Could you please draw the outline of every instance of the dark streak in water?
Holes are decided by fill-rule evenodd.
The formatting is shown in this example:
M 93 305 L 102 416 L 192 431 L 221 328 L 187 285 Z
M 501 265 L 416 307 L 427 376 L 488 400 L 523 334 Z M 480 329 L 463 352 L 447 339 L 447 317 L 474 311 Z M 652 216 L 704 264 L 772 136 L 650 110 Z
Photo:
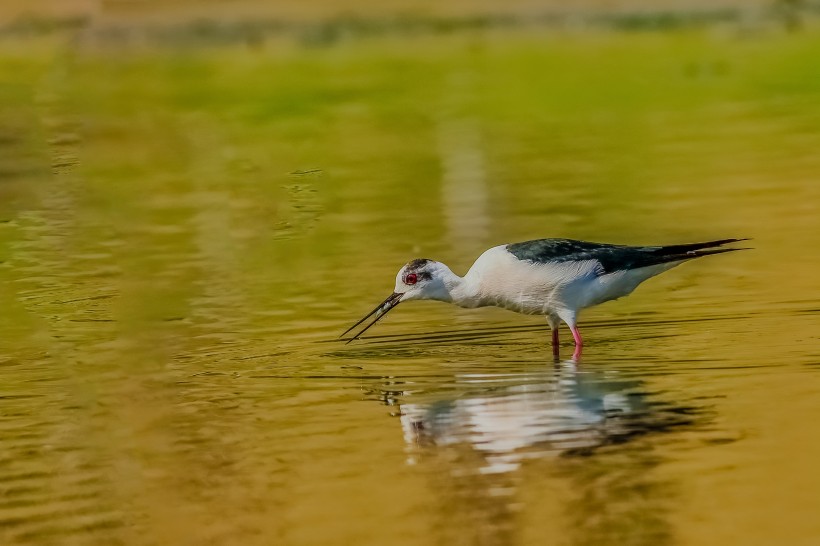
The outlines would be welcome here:
M 511 333 L 549 332 L 547 324 L 540 325 L 524 325 L 498 326 L 483 328 L 474 328 L 458 330 L 440 330 L 435 332 L 420 334 L 392 334 L 369 336 L 358 339 L 372 343 L 381 343 L 392 341 L 407 342 L 421 340 L 446 339 L 451 336 L 458 338 L 462 336 L 481 337 Z M 737 320 L 752 318 L 753 314 L 746 314 L 742 315 L 724 315 L 661 320 L 614 320 L 594 321 L 582 324 L 584 329 L 593 329 L 609 327 L 640 327 L 644 326 L 685 324 L 701 322 Z M 348 339 L 328 339 L 319 341 L 315 343 L 331 343 L 346 342 Z
M 109 299 L 115 297 L 115 294 L 108 294 L 104 295 L 100 295 L 78 298 L 67 300 L 57 300 L 52 303 L 59 304 L 63 304 L 79 302 L 83 301 L 102 300 Z

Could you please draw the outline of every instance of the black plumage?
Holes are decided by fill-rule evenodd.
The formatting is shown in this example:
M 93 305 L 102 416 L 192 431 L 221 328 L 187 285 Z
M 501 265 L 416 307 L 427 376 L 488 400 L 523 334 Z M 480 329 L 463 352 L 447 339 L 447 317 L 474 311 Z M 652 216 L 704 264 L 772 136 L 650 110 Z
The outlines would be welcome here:
M 605 273 L 635 269 L 666 263 L 685 260 L 707 255 L 740 250 L 736 248 L 715 248 L 725 244 L 741 241 L 746 239 L 725 239 L 700 243 L 664 246 L 628 246 L 589 242 L 567 239 L 539 239 L 507 245 L 506 249 L 518 259 L 534 263 L 557 263 L 588 260 L 597 260 L 601 265 Z
M 418 258 L 420 259 L 415 259 L 407 264 L 407 271 L 409 272 L 416 273 L 421 279 L 428 280 L 432 278 L 430 273 L 422 269 L 432 262 L 432 260 L 424 258 Z

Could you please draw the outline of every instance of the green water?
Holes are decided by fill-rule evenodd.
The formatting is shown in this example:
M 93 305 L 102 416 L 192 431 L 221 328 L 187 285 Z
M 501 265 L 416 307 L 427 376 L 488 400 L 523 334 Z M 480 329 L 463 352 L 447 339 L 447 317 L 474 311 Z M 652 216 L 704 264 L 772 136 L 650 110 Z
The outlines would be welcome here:
M 820 539 L 820 444 L 813 423 L 820 414 L 820 254 L 820 39 L 810 33 L 745 35 L 729 32 L 544 34 L 521 31 L 363 39 L 315 49 L 285 42 L 247 48 L 101 44 L 92 39 L 8 38 L 0 44 L 0 542 L 4 544 L 135 545 L 458 544 L 519 545 L 816 544 Z M 433 302 L 404 305 L 353 345 L 340 344 L 335 337 L 391 292 L 398 267 L 415 256 L 439 259 L 461 274 L 486 247 L 539 237 L 566 237 L 627 244 L 661 244 L 749 236 L 754 250 L 694 261 L 652 280 L 627 299 L 585 312 L 580 323 L 587 345 L 581 362 L 552 361 L 545 320 L 494 309 L 464 310 Z

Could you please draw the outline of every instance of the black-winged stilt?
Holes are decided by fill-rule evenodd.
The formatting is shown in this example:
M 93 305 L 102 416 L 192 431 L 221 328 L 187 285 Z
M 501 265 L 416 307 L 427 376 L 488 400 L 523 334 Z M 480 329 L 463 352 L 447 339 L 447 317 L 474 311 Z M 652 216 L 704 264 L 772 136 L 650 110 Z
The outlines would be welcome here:
M 571 329 L 575 344 L 575 357 L 579 357 L 583 344 L 577 325 L 577 318 L 579 310 L 628 295 L 643 281 L 693 258 L 743 249 L 718 247 L 746 239 L 725 239 L 700 243 L 665 246 L 625 246 L 564 239 L 540 239 L 490 248 L 477 259 L 464 277 L 454 274 L 445 264 L 427 259 L 416 259 L 403 266 L 397 276 L 394 292 L 371 312 L 343 333 L 342 337 L 376 313 L 375 319 L 347 342 L 358 338 L 389 311 L 404 301 L 429 299 L 447 302 L 468 308 L 495 306 L 521 313 L 545 315 L 552 331 L 553 354 L 558 354 L 558 327 L 561 320 Z

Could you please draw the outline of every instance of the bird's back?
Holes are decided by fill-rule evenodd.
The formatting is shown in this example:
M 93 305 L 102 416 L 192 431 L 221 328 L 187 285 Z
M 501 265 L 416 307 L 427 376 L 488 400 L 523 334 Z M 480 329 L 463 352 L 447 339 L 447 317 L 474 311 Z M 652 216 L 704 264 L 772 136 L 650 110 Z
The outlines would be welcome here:
M 629 246 L 590 242 L 567 239 L 540 239 L 506 245 L 507 251 L 520 260 L 533 263 L 559 263 L 589 260 L 595 260 L 599 262 L 604 273 L 631 270 L 670 262 L 681 261 L 705 255 L 731 251 L 736 249 L 713 248 L 729 243 L 739 241 L 743 239 L 726 239 L 702 243 L 662 246 Z
M 480 297 L 476 305 L 495 305 L 526 314 L 553 314 L 559 309 L 576 310 L 628 295 L 642 282 L 687 260 L 701 256 L 734 250 L 715 247 L 738 240 L 729 239 L 693 244 L 664 246 L 628 246 L 563 239 L 541 239 L 493 247 L 485 252 L 473 265 L 465 278 L 479 286 Z

